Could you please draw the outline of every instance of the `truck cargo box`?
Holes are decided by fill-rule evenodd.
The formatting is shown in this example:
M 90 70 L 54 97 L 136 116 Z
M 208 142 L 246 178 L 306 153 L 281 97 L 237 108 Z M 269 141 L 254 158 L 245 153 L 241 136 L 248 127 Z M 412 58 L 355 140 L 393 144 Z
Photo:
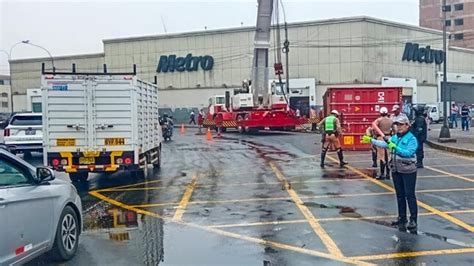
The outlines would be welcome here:
M 132 74 L 54 74 L 50 73 L 42 76 L 43 125 L 44 129 L 44 164 L 50 166 L 59 171 L 70 173 L 71 179 L 77 179 L 86 180 L 88 172 L 113 172 L 123 168 L 137 172 L 146 170 L 148 163 L 159 167 L 161 159 L 161 128 L 159 124 L 158 105 L 158 87 L 154 84 L 142 81 Z

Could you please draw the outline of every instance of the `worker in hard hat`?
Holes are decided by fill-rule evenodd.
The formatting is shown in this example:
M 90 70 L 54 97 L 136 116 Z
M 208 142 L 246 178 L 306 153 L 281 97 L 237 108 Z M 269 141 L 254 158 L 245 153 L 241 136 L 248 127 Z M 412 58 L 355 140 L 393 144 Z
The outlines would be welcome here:
M 392 121 L 390 117 L 389 119 L 388 113 L 388 109 L 385 107 L 381 107 L 379 113 L 380 111 L 380 116 L 372 123 L 372 127 L 378 140 L 387 140 L 390 138 L 392 130 Z M 380 164 L 380 175 L 376 178 L 381 180 L 386 179 L 390 179 L 389 158 L 389 153 L 387 149 L 382 147 L 377 147 L 377 159 Z
M 338 137 L 342 134 L 342 130 L 340 122 L 338 118 L 340 113 L 336 110 L 332 110 L 330 115 L 325 118 L 319 122 L 318 127 L 322 129 L 323 133 L 323 142 L 321 154 L 321 162 L 320 164 L 321 168 L 325 168 L 325 160 L 326 154 L 330 147 L 332 146 L 336 149 L 340 164 L 341 168 L 348 163 L 343 160 L 343 151 Z

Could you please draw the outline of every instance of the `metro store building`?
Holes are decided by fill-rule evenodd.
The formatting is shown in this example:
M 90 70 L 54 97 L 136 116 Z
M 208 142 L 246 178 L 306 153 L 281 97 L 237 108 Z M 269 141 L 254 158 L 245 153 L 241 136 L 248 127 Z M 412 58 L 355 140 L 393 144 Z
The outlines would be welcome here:
M 289 60 L 290 68 L 290 89 L 293 79 L 314 80 L 316 90 L 315 105 L 322 105 L 322 97 L 328 87 L 347 86 L 398 86 L 403 87 L 404 100 L 414 103 L 435 103 L 441 101 L 442 64 L 443 58 L 441 31 L 368 17 L 352 17 L 345 18 L 295 23 L 290 23 L 288 27 L 290 46 Z M 160 108 L 198 108 L 207 107 L 209 97 L 216 95 L 223 95 L 225 90 L 241 87 L 242 80 L 251 78 L 253 50 L 254 26 L 225 29 L 103 40 L 104 53 L 55 57 L 54 62 L 57 71 L 71 71 L 71 67 L 74 62 L 78 72 L 101 72 L 105 63 L 109 72 L 131 72 L 133 63 L 137 65 L 138 75 L 141 79 L 153 82 L 156 75 L 160 91 Z M 448 94 L 453 101 L 474 104 L 474 50 L 459 48 L 450 46 L 447 52 L 448 78 Z M 27 110 L 30 102 L 27 98 L 28 90 L 40 88 L 41 63 L 45 63 L 47 68 L 51 69 L 51 58 L 32 58 L 11 61 L 12 87 L 15 111 Z M 273 37 L 269 65 L 273 66 L 275 50 Z M 309 96 L 306 88 L 302 88 L 300 94 Z

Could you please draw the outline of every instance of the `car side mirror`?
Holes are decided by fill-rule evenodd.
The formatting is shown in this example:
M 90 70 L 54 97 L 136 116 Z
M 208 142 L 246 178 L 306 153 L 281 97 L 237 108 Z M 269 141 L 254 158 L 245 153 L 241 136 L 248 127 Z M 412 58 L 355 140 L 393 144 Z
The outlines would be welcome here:
M 36 171 L 36 176 L 38 183 L 49 181 L 51 181 L 55 179 L 55 175 L 53 170 L 49 168 L 43 167 L 39 167 Z

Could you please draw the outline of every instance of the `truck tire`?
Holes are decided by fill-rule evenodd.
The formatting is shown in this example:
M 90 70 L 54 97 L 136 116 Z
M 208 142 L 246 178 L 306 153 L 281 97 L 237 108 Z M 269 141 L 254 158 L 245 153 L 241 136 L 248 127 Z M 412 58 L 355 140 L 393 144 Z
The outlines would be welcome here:
M 161 146 L 158 150 L 157 157 L 157 161 L 153 163 L 153 168 L 156 169 L 160 169 L 161 167 Z
M 70 180 L 73 182 L 86 182 L 88 178 L 88 172 L 80 172 L 78 173 L 69 173 Z
M 66 261 L 70 259 L 74 256 L 76 252 L 78 247 L 80 231 L 80 227 L 77 215 L 73 209 L 69 206 L 66 206 L 61 213 L 59 221 L 57 227 L 53 246 L 51 252 L 52 257 L 56 261 Z
M 144 168 L 139 168 L 131 172 L 132 178 L 141 180 L 143 179 L 147 179 L 148 177 L 148 161 L 146 155 L 145 158 L 144 156 L 145 160 L 144 162 L 145 166 Z

